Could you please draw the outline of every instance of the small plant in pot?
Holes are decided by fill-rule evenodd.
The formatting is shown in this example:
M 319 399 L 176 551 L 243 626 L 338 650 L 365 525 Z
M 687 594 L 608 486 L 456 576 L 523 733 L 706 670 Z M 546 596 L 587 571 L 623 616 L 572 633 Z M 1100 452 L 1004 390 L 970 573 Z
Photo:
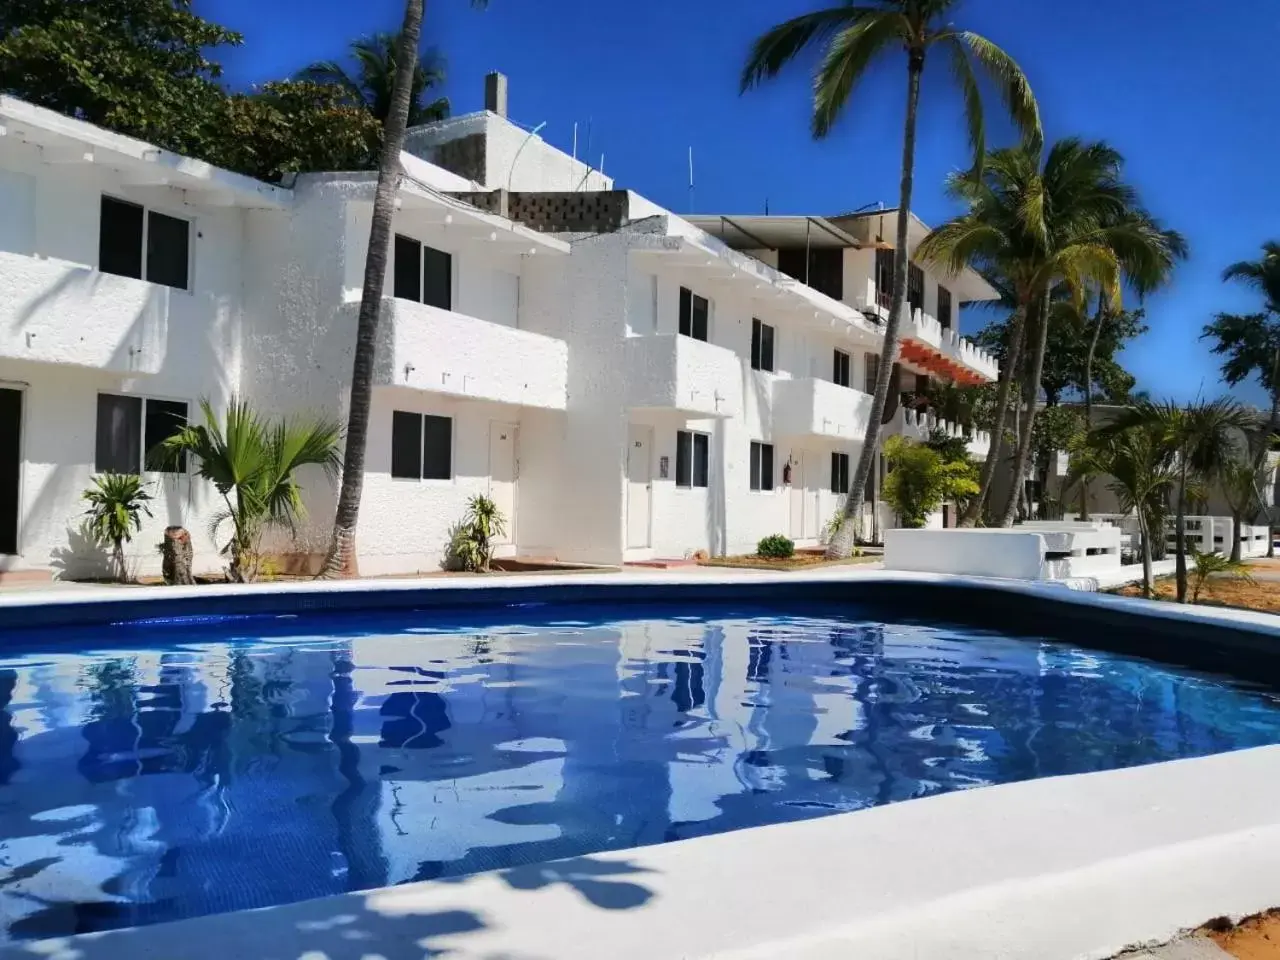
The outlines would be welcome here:
M 766 559 L 782 560 L 792 558 L 795 553 L 795 543 L 789 538 L 780 534 L 772 534 L 761 539 L 757 546 L 757 556 Z

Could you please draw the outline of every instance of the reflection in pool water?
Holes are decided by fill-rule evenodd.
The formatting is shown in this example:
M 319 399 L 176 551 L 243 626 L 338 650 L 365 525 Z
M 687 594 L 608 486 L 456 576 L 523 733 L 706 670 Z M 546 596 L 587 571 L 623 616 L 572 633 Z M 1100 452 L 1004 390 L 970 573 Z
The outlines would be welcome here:
M 518 865 L 850 810 L 978 785 L 1111 768 L 1280 742 L 1280 698 L 1228 680 L 1057 643 L 947 627 L 868 622 L 827 610 L 802 616 L 725 610 L 694 619 L 638 608 L 638 619 L 438 630 L 416 627 L 414 616 L 366 618 L 363 632 L 315 636 L 325 622 L 294 621 L 298 635 L 186 634 L 177 628 L 143 634 L 148 649 L 79 653 L 60 647 L 0 661 L 0 916 L 9 938 L 52 936 L 280 903 L 352 890 Z

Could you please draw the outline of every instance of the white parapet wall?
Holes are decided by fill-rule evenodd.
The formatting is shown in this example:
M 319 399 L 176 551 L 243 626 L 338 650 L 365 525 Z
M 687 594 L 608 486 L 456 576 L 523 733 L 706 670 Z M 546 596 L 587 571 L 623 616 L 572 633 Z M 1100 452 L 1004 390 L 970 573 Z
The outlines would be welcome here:
M 892 570 L 1034 580 L 1062 580 L 1081 577 L 1096 577 L 1119 572 L 1121 535 L 1119 528 L 1101 524 L 1060 522 L 1027 524 L 1010 529 L 892 529 L 885 532 L 884 568 Z

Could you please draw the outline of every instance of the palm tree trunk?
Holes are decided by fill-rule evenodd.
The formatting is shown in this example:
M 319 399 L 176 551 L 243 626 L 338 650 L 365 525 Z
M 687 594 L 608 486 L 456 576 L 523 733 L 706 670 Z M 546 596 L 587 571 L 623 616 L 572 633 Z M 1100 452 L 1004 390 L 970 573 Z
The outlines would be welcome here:
M 1243 521 L 1243 517 L 1240 511 L 1233 511 L 1232 520 L 1233 541 L 1230 553 L 1230 561 L 1237 563 L 1241 562 L 1241 540 Z
M 1185 505 L 1188 464 L 1188 451 L 1184 449 L 1180 453 L 1179 478 L 1176 513 L 1175 543 L 1176 598 L 1178 603 L 1185 603 L 1187 590 L 1186 540 L 1185 527 Z
M 1010 340 L 1005 361 L 1001 368 L 998 383 L 994 422 L 991 441 L 981 473 L 979 494 L 970 501 L 960 522 L 960 527 L 971 527 L 975 525 L 987 500 L 998 464 L 1003 451 L 1004 435 L 1004 424 L 1007 417 L 1014 373 L 1024 340 L 1026 309 L 1020 305 L 1011 318 Z
M 391 107 L 384 129 L 356 337 L 341 483 L 330 550 L 321 577 L 356 576 L 355 534 L 363 486 L 375 353 L 395 202 L 401 174 L 400 159 L 412 94 L 412 80 L 416 62 L 425 0 L 407 0 L 396 58 L 396 69 Z
M 1048 289 L 1042 292 L 1037 311 L 1036 326 L 1037 340 L 1029 371 L 1029 377 L 1025 382 L 1029 399 L 1025 417 L 1022 423 L 1013 470 L 1012 488 L 999 525 L 1006 528 L 1012 525 L 1017 506 L 1017 493 L 1023 482 L 1029 459 L 1032 437 L 1037 410 L 1037 399 L 1047 345 L 1047 338 L 1049 322 Z
M 860 524 L 863 494 L 874 462 L 880 438 L 881 422 L 887 402 L 894 367 L 899 357 L 899 335 L 908 281 L 908 232 L 913 183 L 916 134 L 921 75 L 924 65 L 924 49 L 909 50 L 907 104 L 904 128 L 901 179 L 894 254 L 894 287 L 890 315 L 886 323 L 875 392 L 863 444 L 844 508 L 844 521 L 827 546 L 827 558 L 843 559 L 852 555 Z
M 1152 553 L 1148 519 L 1144 517 L 1144 510 L 1139 506 L 1137 513 L 1141 542 L 1143 573 L 1143 593 L 1144 597 L 1150 598 L 1152 589 Z
M 1101 331 L 1105 318 L 1105 302 L 1104 295 L 1100 293 L 1094 329 L 1086 359 L 1084 386 L 1085 434 L 1092 430 L 1092 375 L 1094 358 Z M 1080 520 L 1089 521 L 1089 479 L 1086 475 L 1082 480 L 1081 487 Z
M 1273 352 L 1273 360 L 1271 382 L 1271 407 L 1266 436 L 1261 440 L 1258 451 L 1255 456 L 1254 467 L 1255 478 L 1265 462 L 1270 448 L 1272 436 L 1280 429 L 1280 345 Z M 1274 558 L 1274 527 L 1272 523 L 1274 500 L 1274 492 L 1271 503 L 1264 503 L 1268 525 L 1267 558 Z

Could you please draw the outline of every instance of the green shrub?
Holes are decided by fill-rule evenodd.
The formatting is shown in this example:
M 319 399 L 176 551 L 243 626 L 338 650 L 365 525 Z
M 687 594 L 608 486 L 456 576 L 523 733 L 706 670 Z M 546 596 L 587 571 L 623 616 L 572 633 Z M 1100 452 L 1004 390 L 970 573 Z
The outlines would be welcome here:
M 924 527 L 929 514 L 937 510 L 944 501 L 962 499 L 977 493 L 976 469 L 970 460 L 947 460 L 935 449 L 927 445 L 914 443 L 900 436 L 893 436 L 885 442 L 885 455 L 889 470 L 883 489 L 883 497 L 898 514 L 903 526 L 909 528 Z
M 779 534 L 775 534 L 764 537 L 760 540 L 757 547 L 757 555 L 762 558 L 775 559 L 787 559 L 794 556 L 795 550 L 794 542 L 786 536 Z
M 140 476 L 130 474 L 119 474 L 107 472 L 92 478 L 93 486 L 82 493 L 82 499 L 90 505 L 86 512 L 88 533 L 99 545 L 111 547 L 111 565 L 113 576 L 123 583 L 127 578 L 123 544 L 130 542 L 134 532 L 141 529 L 143 514 L 152 517 L 148 504 L 153 498 L 146 490 Z
M 506 519 L 491 499 L 481 494 L 469 498 L 467 512 L 461 522 L 451 530 L 446 567 L 471 572 L 489 572 L 495 545 L 493 541 L 506 534 Z

